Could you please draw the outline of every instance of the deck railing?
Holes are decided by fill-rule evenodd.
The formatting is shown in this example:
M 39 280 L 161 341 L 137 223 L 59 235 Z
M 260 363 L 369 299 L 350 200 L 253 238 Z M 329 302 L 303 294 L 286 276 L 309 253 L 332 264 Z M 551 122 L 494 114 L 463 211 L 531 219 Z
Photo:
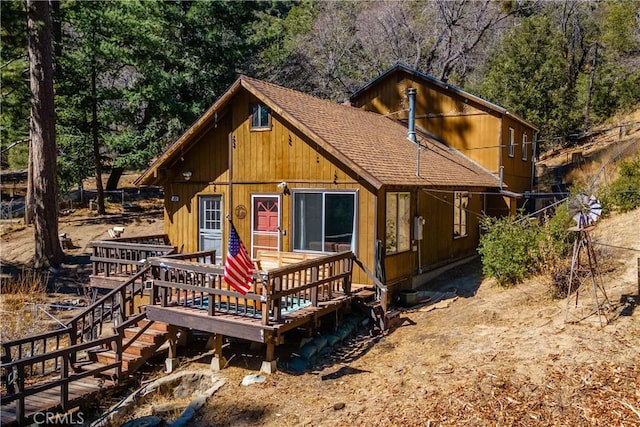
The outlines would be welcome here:
M 153 279 L 151 303 L 162 306 L 179 306 L 206 309 L 211 317 L 221 313 L 244 317 L 260 318 L 264 325 L 282 322 L 284 313 L 306 306 L 317 306 L 335 296 L 351 293 L 351 275 L 354 255 L 349 251 L 313 259 L 268 271 L 259 271 L 254 274 L 254 282 L 248 293 L 244 295 L 230 287 L 223 279 L 225 269 L 220 265 L 210 265 L 167 258 L 154 258 L 150 260 Z
M 91 259 L 93 270 L 92 274 L 96 276 L 100 275 L 106 278 L 113 276 L 118 276 L 122 277 L 131 276 L 139 271 L 144 267 L 146 260 L 152 257 L 172 254 L 177 252 L 177 248 L 168 244 L 168 237 L 165 235 L 153 235 L 149 236 L 144 236 L 93 241 L 89 242 L 92 249 L 92 254 Z
M 71 328 L 65 326 L 65 328 L 28 337 L 9 341 L 2 343 L 2 363 L 8 363 L 15 360 L 40 356 L 53 351 L 56 351 L 64 347 L 68 347 L 73 340 L 72 336 L 73 332 Z M 28 365 L 28 370 L 24 373 L 30 376 L 45 375 L 56 371 L 60 368 L 55 359 L 52 363 L 46 363 L 44 359 L 39 365 L 35 364 Z M 10 384 L 10 373 L 3 373 L 4 386 L 8 389 Z
M 76 334 L 73 343 L 94 339 L 102 335 L 105 324 L 111 323 L 114 328 L 129 316 L 135 314 L 136 308 L 136 297 L 142 297 L 147 286 L 148 282 L 150 267 L 147 265 L 118 287 L 112 290 L 103 296 L 97 301 L 86 308 L 79 314 L 66 323 Z
M 0 368 L 6 378 L 6 394 L 3 393 L 2 400 L 3 405 L 16 401 L 16 418 L 19 424 L 23 423 L 25 416 L 25 399 L 38 393 L 58 387 L 60 388 L 60 405 L 63 411 L 69 410 L 69 384 L 80 379 L 94 376 L 105 371 L 115 369 L 116 373 L 115 377 L 119 378 L 121 374 L 121 358 L 122 340 L 121 335 L 111 335 L 102 338 L 58 349 L 29 357 L 24 357 L 1 364 Z M 75 372 L 74 364 L 81 354 L 86 354 L 86 350 L 107 345 L 116 351 L 116 358 L 113 363 L 99 365 L 81 372 Z M 38 376 L 37 380 L 27 374 L 34 371 L 34 366 L 57 366 L 58 376 L 49 375 L 53 372 L 47 371 Z

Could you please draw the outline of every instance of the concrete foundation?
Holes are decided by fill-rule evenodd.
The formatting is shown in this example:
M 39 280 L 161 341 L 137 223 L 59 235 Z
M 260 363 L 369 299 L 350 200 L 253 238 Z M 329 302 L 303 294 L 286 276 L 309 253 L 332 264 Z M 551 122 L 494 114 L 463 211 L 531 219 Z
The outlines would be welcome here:
M 263 361 L 261 367 L 260 372 L 266 373 L 267 374 L 271 374 L 276 372 L 277 370 L 277 363 L 276 359 L 271 361 Z
M 168 373 L 172 373 L 179 366 L 179 362 L 178 358 L 169 358 L 165 359 L 165 368 L 166 368 L 165 372 Z
M 210 366 L 211 370 L 215 371 L 219 371 L 223 369 L 226 365 L 227 361 L 224 357 L 220 357 L 214 356 L 212 359 Z

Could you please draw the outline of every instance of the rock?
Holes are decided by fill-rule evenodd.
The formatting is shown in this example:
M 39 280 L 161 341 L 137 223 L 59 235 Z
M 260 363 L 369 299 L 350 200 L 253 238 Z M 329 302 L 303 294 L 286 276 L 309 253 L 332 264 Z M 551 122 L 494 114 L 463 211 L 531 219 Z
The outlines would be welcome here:
M 333 405 L 333 409 L 336 410 L 340 410 L 346 407 L 345 403 L 341 402 Z
M 262 375 L 256 374 L 249 374 L 243 378 L 242 383 L 243 386 L 247 386 L 253 384 L 259 383 L 263 383 L 266 381 L 266 377 Z

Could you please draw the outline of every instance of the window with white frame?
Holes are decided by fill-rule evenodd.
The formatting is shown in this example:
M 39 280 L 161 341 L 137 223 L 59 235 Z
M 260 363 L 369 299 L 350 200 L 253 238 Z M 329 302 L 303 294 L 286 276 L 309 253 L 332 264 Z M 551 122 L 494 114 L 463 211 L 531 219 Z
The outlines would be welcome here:
M 522 160 L 524 160 L 526 161 L 528 156 L 527 152 L 528 148 L 528 136 L 526 132 L 524 132 L 522 138 Z
M 398 253 L 410 250 L 411 246 L 410 237 L 410 192 L 388 192 L 386 198 L 386 241 L 385 246 L 387 254 L 391 254 Z
M 356 231 L 356 192 L 294 191 L 293 196 L 293 250 L 327 252 L 339 252 L 349 250 L 355 251 Z
M 251 107 L 251 129 L 267 129 L 271 127 L 270 118 L 270 113 L 269 108 L 262 104 L 253 104 Z
M 469 193 L 462 191 L 454 191 L 453 228 L 453 234 L 454 238 L 464 237 L 468 235 L 468 225 L 467 218 L 469 198 Z
M 509 139 L 508 146 L 508 156 L 510 157 L 514 157 L 515 153 L 515 130 L 509 126 L 508 131 L 508 135 Z

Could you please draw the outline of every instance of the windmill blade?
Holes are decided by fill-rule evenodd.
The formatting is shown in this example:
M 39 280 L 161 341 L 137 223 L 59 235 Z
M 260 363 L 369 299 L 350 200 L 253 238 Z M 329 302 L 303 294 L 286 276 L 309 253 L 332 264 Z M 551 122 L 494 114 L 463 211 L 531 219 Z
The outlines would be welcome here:
M 592 225 L 597 221 L 602 214 L 602 207 L 600 203 L 594 195 L 588 196 L 586 194 L 582 193 L 571 198 L 569 202 L 569 212 L 579 229 Z

